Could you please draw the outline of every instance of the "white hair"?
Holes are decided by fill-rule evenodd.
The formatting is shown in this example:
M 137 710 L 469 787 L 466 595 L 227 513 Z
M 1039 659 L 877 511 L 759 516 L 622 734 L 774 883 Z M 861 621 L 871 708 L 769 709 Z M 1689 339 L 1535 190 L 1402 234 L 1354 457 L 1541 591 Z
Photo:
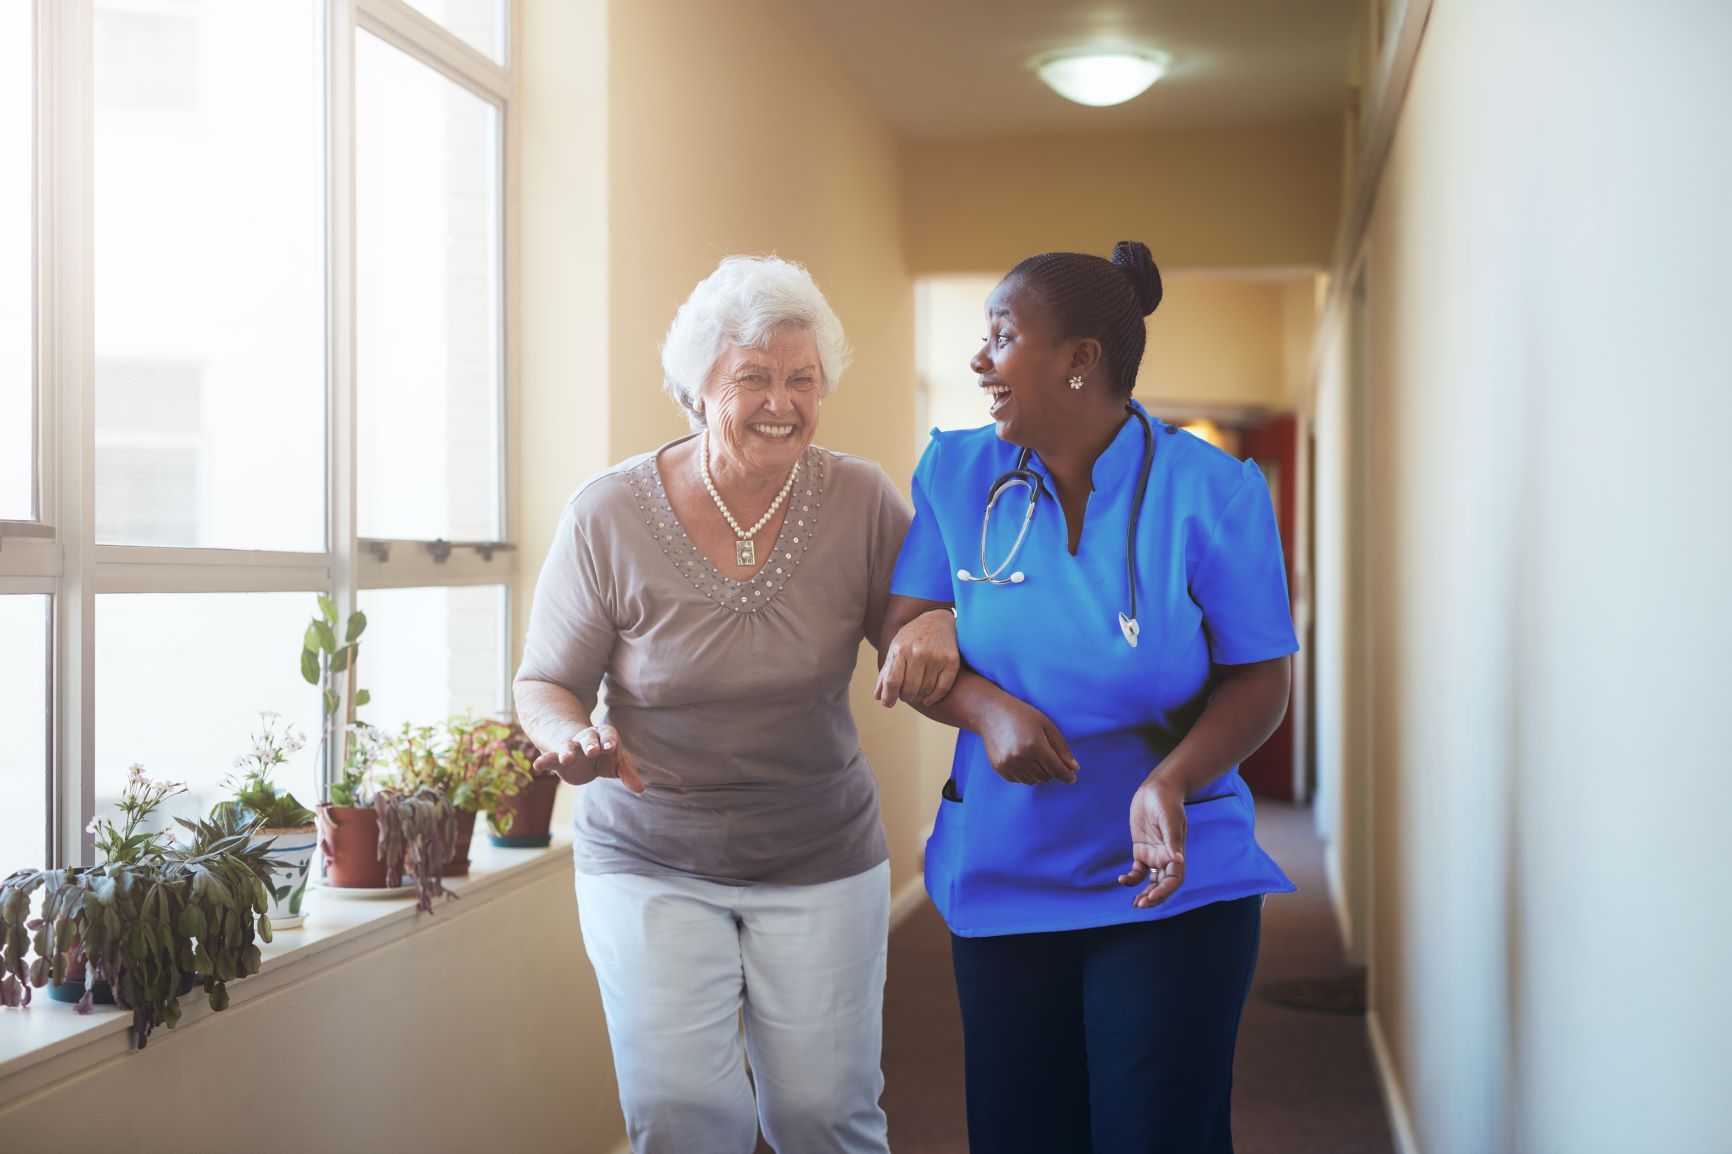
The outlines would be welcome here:
M 724 351 L 731 346 L 748 349 L 766 349 L 780 329 L 793 328 L 809 331 L 817 344 L 821 374 L 820 397 L 829 395 L 837 386 L 851 356 L 841 324 L 810 274 L 801 265 L 772 256 L 726 256 L 712 273 L 699 283 L 677 312 L 661 348 L 665 390 L 682 407 L 695 430 L 706 424 L 697 400 Z

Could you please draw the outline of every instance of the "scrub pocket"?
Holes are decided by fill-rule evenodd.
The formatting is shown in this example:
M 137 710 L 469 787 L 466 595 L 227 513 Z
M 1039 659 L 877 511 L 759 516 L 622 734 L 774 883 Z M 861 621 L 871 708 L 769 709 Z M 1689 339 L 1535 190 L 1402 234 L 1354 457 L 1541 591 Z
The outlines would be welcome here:
M 952 920 L 964 861 L 964 834 L 968 807 L 953 775 L 942 788 L 933 833 L 928 840 L 925 853 L 924 872 L 927 891 L 935 906 L 948 923 Z

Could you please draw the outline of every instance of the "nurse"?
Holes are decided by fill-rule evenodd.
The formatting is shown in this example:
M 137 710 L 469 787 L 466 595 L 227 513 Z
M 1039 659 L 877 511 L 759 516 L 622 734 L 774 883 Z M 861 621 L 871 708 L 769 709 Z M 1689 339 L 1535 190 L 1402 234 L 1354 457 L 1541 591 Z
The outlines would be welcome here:
M 993 424 L 974 430 L 933 434 L 913 479 L 915 518 L 901 550 L 882 636 L 887 649 L 902 625 L 934 607 L 953 606 L 964 668 L 950 689 L 904 676 L 904 654 L 889 650 L 877 693 L 887 707 L 900 698 L 959 730 L 951 773 L 926 855 L 926 888 L 948 924 L 965 1034 L 968 1131 L 973 1150 L 1121 1154 L 1231 1151 L 1230 1090 L 1236 1032 L 1256 961 L 1263 895 L 1295 888 L 1253 838 L 1254 806 L 1237 766 L 1270 736 L 1286 710 L 1295 640 L 1271 499 L 1259 470 L 1151 416 L 1130 398 L 1145 344 L 1145 318 L 1161 300 L 1161 277 L 1145 245 L 1122 241 L 1110 257 L 1045 252 L 1019 263 L 986 300 L 986 337 L 971 363 Z

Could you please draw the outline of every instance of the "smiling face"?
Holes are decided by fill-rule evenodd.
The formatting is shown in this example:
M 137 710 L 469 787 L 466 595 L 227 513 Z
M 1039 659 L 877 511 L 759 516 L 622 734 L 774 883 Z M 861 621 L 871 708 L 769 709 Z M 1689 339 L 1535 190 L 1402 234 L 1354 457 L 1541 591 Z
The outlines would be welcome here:
M 987 333 L 980 349 L 970 361 L 1000 439 L 1031 447 L 1075 418 L 1077 407 L 1066 382 L 1075 369 L 1076 342 L 1061 339 L 1040 299 L 1009 277 L 998 285 L 986 302 Z
M 810 330 L 790 327 L 778 330 L 766 349 L 746 349 L 729 345 L 719 357 L 699 397 L 711 440 L 712 468 L 741 473 L 780 483 L 813 439 L 818 420 L 822 375 L 816 342 Z

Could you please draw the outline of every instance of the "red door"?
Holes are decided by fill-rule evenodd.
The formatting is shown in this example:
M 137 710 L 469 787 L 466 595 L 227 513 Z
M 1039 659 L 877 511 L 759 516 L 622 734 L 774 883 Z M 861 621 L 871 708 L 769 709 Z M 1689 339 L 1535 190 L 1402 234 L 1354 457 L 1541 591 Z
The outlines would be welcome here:
M 1290 602 L 1296 601 L 1294 550 L 1295 545 L 1298 487 L 1298 419 L 1293 414 L 1284 414 L 1240 431 L 1239 449 L 1245 457 L 1254 458 L 1266 476 L 1276 515 L 1288 577 Z M 1294 714 L 1291 707 L 1277 729 L 1264 745 L 1243 763 L 1241 773 L 1253 793 L 1259 796 L 1295 800 L 1294 733 Z

